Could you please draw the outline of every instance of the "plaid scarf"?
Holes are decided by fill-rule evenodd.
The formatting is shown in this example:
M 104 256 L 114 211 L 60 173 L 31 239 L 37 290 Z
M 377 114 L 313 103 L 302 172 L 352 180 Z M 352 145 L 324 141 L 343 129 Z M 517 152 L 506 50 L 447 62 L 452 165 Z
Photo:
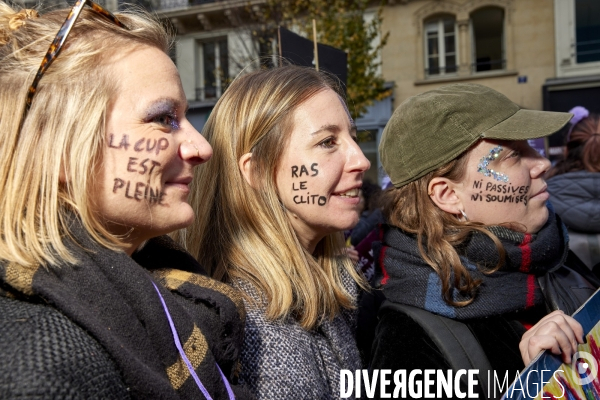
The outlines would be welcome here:
M 28 269 L 18 265 L 5 263 L 0 265 L 0 295 L 18 298 L 29 302 L 49 304 L 80 326 L 110 354 L 119 370 L 132 398 L 147 399 L 198 399 L 203 397 L 177 350 L 165 312 L 152 282 L 156 283 L 165 301 L 177 330 L 185 353 L 208 392 L 215 399 L 228 398 L 225 386 L 216 366 L 218 364 L 229 381 L 233 382 L 243 338 L 243 324 L 245 313 L 242 299 L 237 292 L 228 286 L 208 278 L 193 257 L 180 248 L 167 235 L 153 239 L 131 257 L 122 252 L 111 251 L 101 247 L 91 239 L 79 221 L 74 221 L 71 233 L 75 241 L 66 242 L 68 248 L 77 257 L 77 264 Z M 239 399 L 245 397 L 242 389 L 233 385 Z
M 375 242 L 373 246 L 375 258 L 379 267 L 375 285 L 381 287 L 386 298 L 394 302 L 415 306 L 446 317 L 459 320 L 486 317 L 524 310 L 544 304 L 544 298 L 536 278 L 563 265 L 568 254 L 568 238 L 565 227 L 551 209 L 547 223 L 537 234 L 520 233 L 497 225 L 488 228 L 501 242 L 506 252 L 505 263 L 499 270 L 491 274 L 483 274 L 479 267 L 488 268 L 495 266 L 500 258 L 492 239 L 476 231 L 459 251 L 462 263 L 467 269 L 472 277 L 482 281 L 474 300 L 469 305 L 462 307 L 454 307 L 443 301 L 441 280 L 436 272 L 424 261 L 419 252 L 415 235 L 409 234 L 396 227 L 386 225 L 381 228 L 381 242 Z M 459 301 L 468 299 L 454 289 L 453 300 Z

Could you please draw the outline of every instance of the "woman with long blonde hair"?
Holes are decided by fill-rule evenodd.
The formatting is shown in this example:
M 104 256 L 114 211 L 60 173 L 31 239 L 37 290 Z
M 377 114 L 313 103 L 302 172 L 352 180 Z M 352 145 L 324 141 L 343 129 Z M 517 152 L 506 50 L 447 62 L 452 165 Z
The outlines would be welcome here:
M 172 39 L 159 22 L 143 12 L 129 11 L 114 15 L 90 0 L 78 0 L 72 9 L 54 10 L 39 16 L 35 10 L 17 10 L 0 1 L 0 329 L 0 398 L 92 399 L 181 399 L 245 397 L 234 380 L 243 331 L 244 312 L 240 297 L 230 287 L 208 278 L 198 263 L 165 234 L 188 226 L 196 216 L 187 201 L 194 168 L 210 159 L 213 150 L 185 117 L 187 103 L 176 67 L 167 55 Z
M 218 156 L 197 172 L 193 202 L 200 217 L 187 233 L 187 247 L 214 276 L 244 291 L 247 311 L 241 378 L 259 398 L 333 398 L 339 396 L 339 372 L 341 368 L 358 369 L 360 364 L 353 331 L 357 275 L 352 264 L 344 254 L 343 232 L 358 222 L 358 195 L 364 172 L 371 166 L 356 143 L 356 128 L 334 83 L 327 75 L 294 65 L 256 72 L 237 78 L 216 104 L 202 132 Z

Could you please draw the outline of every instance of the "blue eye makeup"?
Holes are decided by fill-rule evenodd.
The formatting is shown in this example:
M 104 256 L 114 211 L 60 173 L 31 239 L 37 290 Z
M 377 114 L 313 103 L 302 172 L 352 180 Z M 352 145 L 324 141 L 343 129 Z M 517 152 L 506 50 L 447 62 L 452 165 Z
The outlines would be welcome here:
M 168 126 L 172 129 L 177 131 L 180 127 L 175 115 L 171 114 L 163 114 L 156 116 L 153 120 L 153 121 L 162 125 Z
M 147 111 L 147 115 L 144 122 L 151 122 L 156 123 L 163 126 L 168 127 L 172 130 L 180 130 L 180 123 L 177 116 L 177 105 L 174 101 L 170 100 L 161 100 L 150 106 Z
M 495 171 L 489 168 L 489 163 L 495 160 L 499 157 L 500 152 L 504 150 L 502 146 L 498 146 L 490 150 L 489 154 L 481 159 L 478 166 L 477 172 L 481 173 L 487 177 L 491 177 L 496 180 L 502 182 L 508 183 L 509 179 L 505 174 Z

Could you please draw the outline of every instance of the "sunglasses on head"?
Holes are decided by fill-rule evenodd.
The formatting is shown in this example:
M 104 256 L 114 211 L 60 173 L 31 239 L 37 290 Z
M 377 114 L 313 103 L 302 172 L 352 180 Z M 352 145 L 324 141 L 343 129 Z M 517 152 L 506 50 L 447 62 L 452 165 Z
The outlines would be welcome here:
M 93 10 L 121 28 L 128 29 L 124 24 L 117 19 L 112 13 L 93 1 L 89 0 L 77 0 L 57 34 L 44 57 L 35 77 L 27 93 L 25 114 L 29 111 L 32 101 L 37 89 L 39 82 L 46 71 L 60 52 L 65 42 L 67 37 L 74 25 L 78 17 L 86 4 Z

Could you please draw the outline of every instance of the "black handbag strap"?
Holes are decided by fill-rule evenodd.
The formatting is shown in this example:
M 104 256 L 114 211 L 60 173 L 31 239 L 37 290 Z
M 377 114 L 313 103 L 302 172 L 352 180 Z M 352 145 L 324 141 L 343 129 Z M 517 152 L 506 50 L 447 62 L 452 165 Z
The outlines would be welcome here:
M 444 356 L 454 371 L 462 369 L 479 369 L 478 379 L 480 396 L 487 398 L 489 385 L 488 378 L 488 373 L 492 368 L 486 355 L 478 341 L 466 324 L 444 317 L 440 316 L 416 307 L 396 303 L 385 300 L 381 306 L 380 311 L 388 309 L 403 313 L 419 324 L 433 341 Z M 462 375 L 463 380 L 466 385 L 466 376 Z

